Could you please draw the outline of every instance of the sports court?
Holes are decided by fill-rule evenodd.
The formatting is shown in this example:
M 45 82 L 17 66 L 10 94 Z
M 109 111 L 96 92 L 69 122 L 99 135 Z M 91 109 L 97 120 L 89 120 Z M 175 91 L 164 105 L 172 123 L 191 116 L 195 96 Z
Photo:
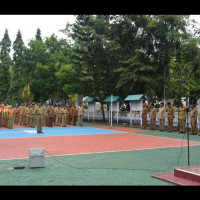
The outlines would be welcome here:
M 151 177 L 152 174 L 167 172 L 178 166 L 187 166 L 187 144 L 186 135 L 181 134 L 146 130 L 135 128 L 105 125 L 85 123 L 82 127 L 73 126 L 63 127 L 43 127 L 43 133 L 37 133 L 35 128 L 20 127 L 18 126 L 13 129 L 0 129 L 0 185 L 174 185 Z M 29 168 L 29 148 L 40 148 L 45 147 L 45 168 Z M 200 150 L 200 137 L 196 136 L 191 136 L 190 141 L 191 156 L 192 164 L 199 165 L 200 161 L 198 157 Z M 25 169 L 12 169 L 16 166 L 24 165 Z

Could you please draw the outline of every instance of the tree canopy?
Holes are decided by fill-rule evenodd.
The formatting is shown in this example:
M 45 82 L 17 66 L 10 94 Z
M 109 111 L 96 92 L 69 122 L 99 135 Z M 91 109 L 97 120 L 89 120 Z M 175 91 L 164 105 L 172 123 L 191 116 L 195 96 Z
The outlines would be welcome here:
M 63 39 L 59 39 L 53 34 L 49 37 L 43 39 L 41 30 L 37 28 L 35 37 L 25 46 L 23 41 L 23 37 L 19 29 L 17 33 L 15 41 L 11 44 L 7 28 L 0 44 L 0 101 L 9 104 L 14 104 L 23 102 L 22 93 L 27 86 L 29 86 L 30 94 L 28 101 L 40 101 L 44 102 L 49 99 L 56 101 L 68 101 L 71 96 L 77 94 L 96 97 L 103 103 L 104 98 L 111 94 L 120 96 L 123 98 L 130 94 L 145 94 L 150 97 L 156 95 L 161 99 L 165 98 L 173 98 L 180 99 L 182 96 L 189 97 L 193 102 L 200 97 L 200 71 L 199 30 L 194 27 L 192 33 L 189 27 L 190 23 L 188 15 L 76 15 L 76 21 L 72 24 L 66 24 L 62 31 L 67 35 L 69 40 Z M 10 55 L 11 47 L 13 48 L 13 56 Z

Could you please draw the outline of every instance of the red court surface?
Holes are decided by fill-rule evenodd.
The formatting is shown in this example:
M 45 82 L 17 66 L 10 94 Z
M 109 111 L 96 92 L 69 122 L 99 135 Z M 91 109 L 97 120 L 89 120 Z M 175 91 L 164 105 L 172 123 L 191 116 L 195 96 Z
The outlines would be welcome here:
M 186 146 L 188 141 L 184 141 L 177 139 L 164 138 L 153 136 L 142 135 L 130 133 L 140 131 L 146 132 L 147 131 L 134 129 L 119 127 L 113 127 L 112 130 L 124 131 L 124 133 L 103 134 L 87 135 L 78 135 L 58 136 L 44 137 L 24 138 L 20 138 L 0 139 L 0 159 L 29 158 L 29 148 L 36 148 L 45 147 L 45 156 L 65 155 L 74 154 L 97 153 L 106 152 L 137 150 L 157 148 L 173 147 Z M 190 142 L 190 145 L 200 145 L 200 142 Z M 104 126 L 92 127 L 97 128 L 107 128 Z M 107 129 L 111 129 L 108 126 Z

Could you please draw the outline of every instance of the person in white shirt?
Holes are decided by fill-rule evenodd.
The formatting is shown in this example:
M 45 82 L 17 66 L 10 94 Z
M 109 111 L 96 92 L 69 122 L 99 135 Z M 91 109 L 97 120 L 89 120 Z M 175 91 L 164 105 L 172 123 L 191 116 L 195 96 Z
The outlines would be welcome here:
M 165 119 L 166 111 L 164 107 L 163 108 L 163 103 L 161 103 L 160 106 L 158 113 L 158 117 L 160 124 L 160 131 L 164 131 L 165 125 Z
M 82 103 L 79 103 L 79 106 L 77 107 L 78 113 L 78 126 L 82 126 L 83 122 L 84 110 L 83 105 L 82 107 Z

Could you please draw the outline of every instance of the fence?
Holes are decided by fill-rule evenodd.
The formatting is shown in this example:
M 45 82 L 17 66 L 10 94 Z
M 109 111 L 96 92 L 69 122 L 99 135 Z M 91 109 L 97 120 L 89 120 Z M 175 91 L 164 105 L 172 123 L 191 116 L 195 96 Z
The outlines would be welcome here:
M 112 122 L 115 123 L 127 123 L 131 125 L 136 125 L 141 126 L 142 124 L 141 116 L 140 112 L 119 111 L 113 111 L 112 114 Z M 84 120 L 91 121 L 103 121 L 103 117 L 101 111 L 99 111 L 91 112 L 86 109 L 85 108 L 84 115 Z M 178 128 L 178 112 L 175 112 L 175 116 L 173 122 L 174 128 Z M 111 111 L 105 111 L 105 120 L 110 123 L 111 119 Z M 188 124 L 186 119 L 186 127 L 190 128 L 190 111 L 188 114 Z M 165 123 L 165 127 L 168 127 L 168 123 L 167 118 L 168 113 L 166 111 Z M 149 114 L 151 113 L 148 113 L 147 116 L 147 125 L 150 125 L 150 119 Z M 198 118 L 197 121 L 197 130 L 200 130 L 200 122 Z M 159 121 L 156 117 L 156 126 L 159 126 Z

